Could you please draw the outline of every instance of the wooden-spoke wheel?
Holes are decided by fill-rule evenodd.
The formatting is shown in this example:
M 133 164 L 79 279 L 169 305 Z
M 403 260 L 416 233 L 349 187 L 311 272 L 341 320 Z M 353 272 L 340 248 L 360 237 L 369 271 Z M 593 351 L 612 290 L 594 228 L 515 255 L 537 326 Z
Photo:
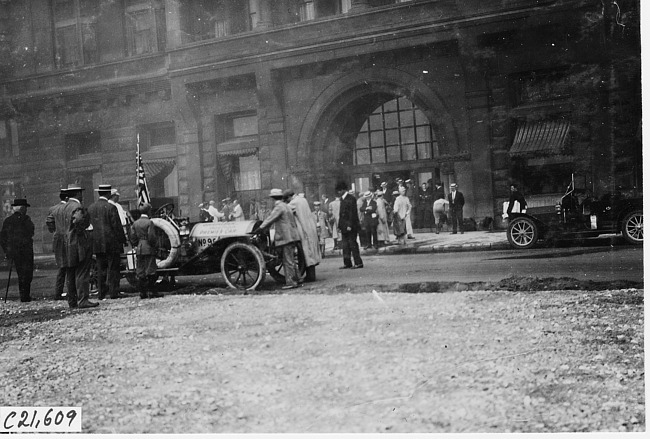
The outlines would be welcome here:
M 276 256 L 274 259 L 267 263 L 267 269 L 270 275 L 279 283 L 284 284 L 286 283 L 286 279 L 284 275 L 284 267 L 282 253 L 281 249 L 274 248 L 272 253 Z M 306 267 L 304 253 L 301 245 L 295 245 L 294 258 L 296 264 L 299 280 L 302 280 L 306 271 Z
M 518 217 L 511 221 L 507 230 L 507 239 L 512 247 L 518 249 L 527 249 L 533 247 L 537 241 L 539 236 L 538 227 L 531 219 L 523 217 Z
M 622 223 L 622 233 L 624 237 L 629 243 L 637 245 L 643 245 L 643 210 L 637 210 L 632 212 L 626 216 Z
M 257 247 L 243 242 L 235 242 L 227 247 L 222 256 L 221 261 L 221 272 L 227 284 L 232 288 L 247 290 L 252 290 L 258 287 L 264 279 L 266 271 L 263 255 Z

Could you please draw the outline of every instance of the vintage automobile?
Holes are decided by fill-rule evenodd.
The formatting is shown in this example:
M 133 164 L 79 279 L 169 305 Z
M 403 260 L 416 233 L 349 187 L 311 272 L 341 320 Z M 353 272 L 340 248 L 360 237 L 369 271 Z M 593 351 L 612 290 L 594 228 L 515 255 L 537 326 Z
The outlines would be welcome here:
M 285 283 L 281 253 L 277 252 L 273 244 L 274 230 L 261 233 L 252 233 L 262 222 L 258 221 L 190 223 L 188 218 L 173 216 L 174 205 L 170 203 L 159 208 L 151 218 L 156 228 L 159 242 L 157 260 L 157 274 L 170 279 L 173 284 L 176 276 L 221 273 L 227 284 L 232 288 L 244 290 L 255 290 L 263 281 L 267 271 L 278 282 Z M 135 253 L 131 248 L 123 257 L 124 262 L 122 274 L 132 285 L 136 286 L 135 267 L 136 262 Z M 306 271 L 303 250 L 298 245 L 295 256 L 301 275 Z
M 527 213 L 510 213 L 507 229 L 507 238 L 512 248 L 527 249 L 532 247 L 540 240 L 548 241 L 574 239 L 580 240 L 605 234 L 621 234 L 630 244 L 643 245 L 643 196 L 635 189 L 606 194 L 600 197 L 594 197 L 588 189 L 576 189 L 574 176 L 572 176 L 571 183 L 553 210 L 533 212 L 531 208 Z

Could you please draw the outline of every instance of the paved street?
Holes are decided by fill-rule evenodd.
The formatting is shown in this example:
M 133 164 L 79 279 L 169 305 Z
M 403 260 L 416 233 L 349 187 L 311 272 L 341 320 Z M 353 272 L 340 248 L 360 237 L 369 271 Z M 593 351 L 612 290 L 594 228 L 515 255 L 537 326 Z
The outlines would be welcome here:
M 404 247 L 393 245 L 378 250 L 362 251 L 365 267 L 361 270 L 338 270 L 342 263 L 342 257 L 339 251 L 333 251 L 329 242 L 325 258 L 317 269 L 318 282 L 312 286 L 320 288 L 371 285 L 381 289 L 391 285 L 407 283 L 432 282 L 493 282 L 513 276 L 554 277 L 571 277 L 580 280 L 608 281 L 623 280 L 643 283 L 643 249 L 626 244 L 620 236 L 607 236 L 591 239 L 581 245 L 566 243 L 553 247 L 540 245 L 535 248 L 523 251 L 510 249 L 504 232 L 489 232 L 477 231 L 461 235 L 420 233 Z M 38 255 L 33 289 L 35 298 L 48 298 L 53 294 L 51 290 L 55 274 L 52 255 Z M 227 288 L 219 273 L 205 276 L 186 276 L 177 278 L 177 287 L 203 291 L 210 288 Z M 276 289 L 278 284 L 269 275 L 260 290 L 266 291 Z M 17 301 L 16 280 L 14 272 L 8 297 Z M 6 289 L 7 267 L 5 262 L 1 267 L 0 286 Z M 122 280 L 122 289 L 128 293 L 132 291 L 126 280 Z

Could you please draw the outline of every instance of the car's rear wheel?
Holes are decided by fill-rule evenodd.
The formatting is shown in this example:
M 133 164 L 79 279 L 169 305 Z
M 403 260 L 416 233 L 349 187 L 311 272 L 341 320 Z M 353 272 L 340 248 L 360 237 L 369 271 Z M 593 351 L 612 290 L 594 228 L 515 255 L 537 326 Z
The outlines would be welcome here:
M 282 249 L 275 248 L 274 250 L 275 258 L 267 263 L 267 269 L 270 275 L 279 283 L 284 284 L 286 283 L 286 279 L 284 275 L 284 267 L 282 253 Z M 301 245 L 295 245 L 294 258 L 296 265 L 298 268 L 298 277 L 302 280 L 306 271 L 306 267 L 304 253 Z
M 247 290 L 252 290 L 258 287 L 264 279 L 266 271 L 263 255 L 257 247 L 243 242 L 236 242 L 229 245 L 225 250 L 221 259 L 221 272 L 227 284 L 232 288 Z
M 530 218 L 520 217 L 511 221 L 507 229 L 507 239 L 512 247 L 518 249 L 527 249 L 533 247 L 537 242 L 539 235 L 538 227 Z
M 643 245 L 643 210 L 635 210 L 627 215 L 624 219 L 622 223 L 622 233 L 624 238 L 630 243 L 636 245 Z

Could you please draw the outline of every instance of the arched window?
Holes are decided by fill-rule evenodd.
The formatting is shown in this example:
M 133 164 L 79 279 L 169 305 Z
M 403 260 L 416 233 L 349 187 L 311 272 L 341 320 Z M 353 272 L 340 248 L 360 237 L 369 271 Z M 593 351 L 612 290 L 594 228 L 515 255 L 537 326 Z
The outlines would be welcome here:
M 354 150 L 354 164 L 358 165 L 432 159 L 438 155 L 438 143 L 431 125 L 424 113 L 405 97 L 400 97 L 387 102 L 375 109 L 368 117 L 357 135 Z

